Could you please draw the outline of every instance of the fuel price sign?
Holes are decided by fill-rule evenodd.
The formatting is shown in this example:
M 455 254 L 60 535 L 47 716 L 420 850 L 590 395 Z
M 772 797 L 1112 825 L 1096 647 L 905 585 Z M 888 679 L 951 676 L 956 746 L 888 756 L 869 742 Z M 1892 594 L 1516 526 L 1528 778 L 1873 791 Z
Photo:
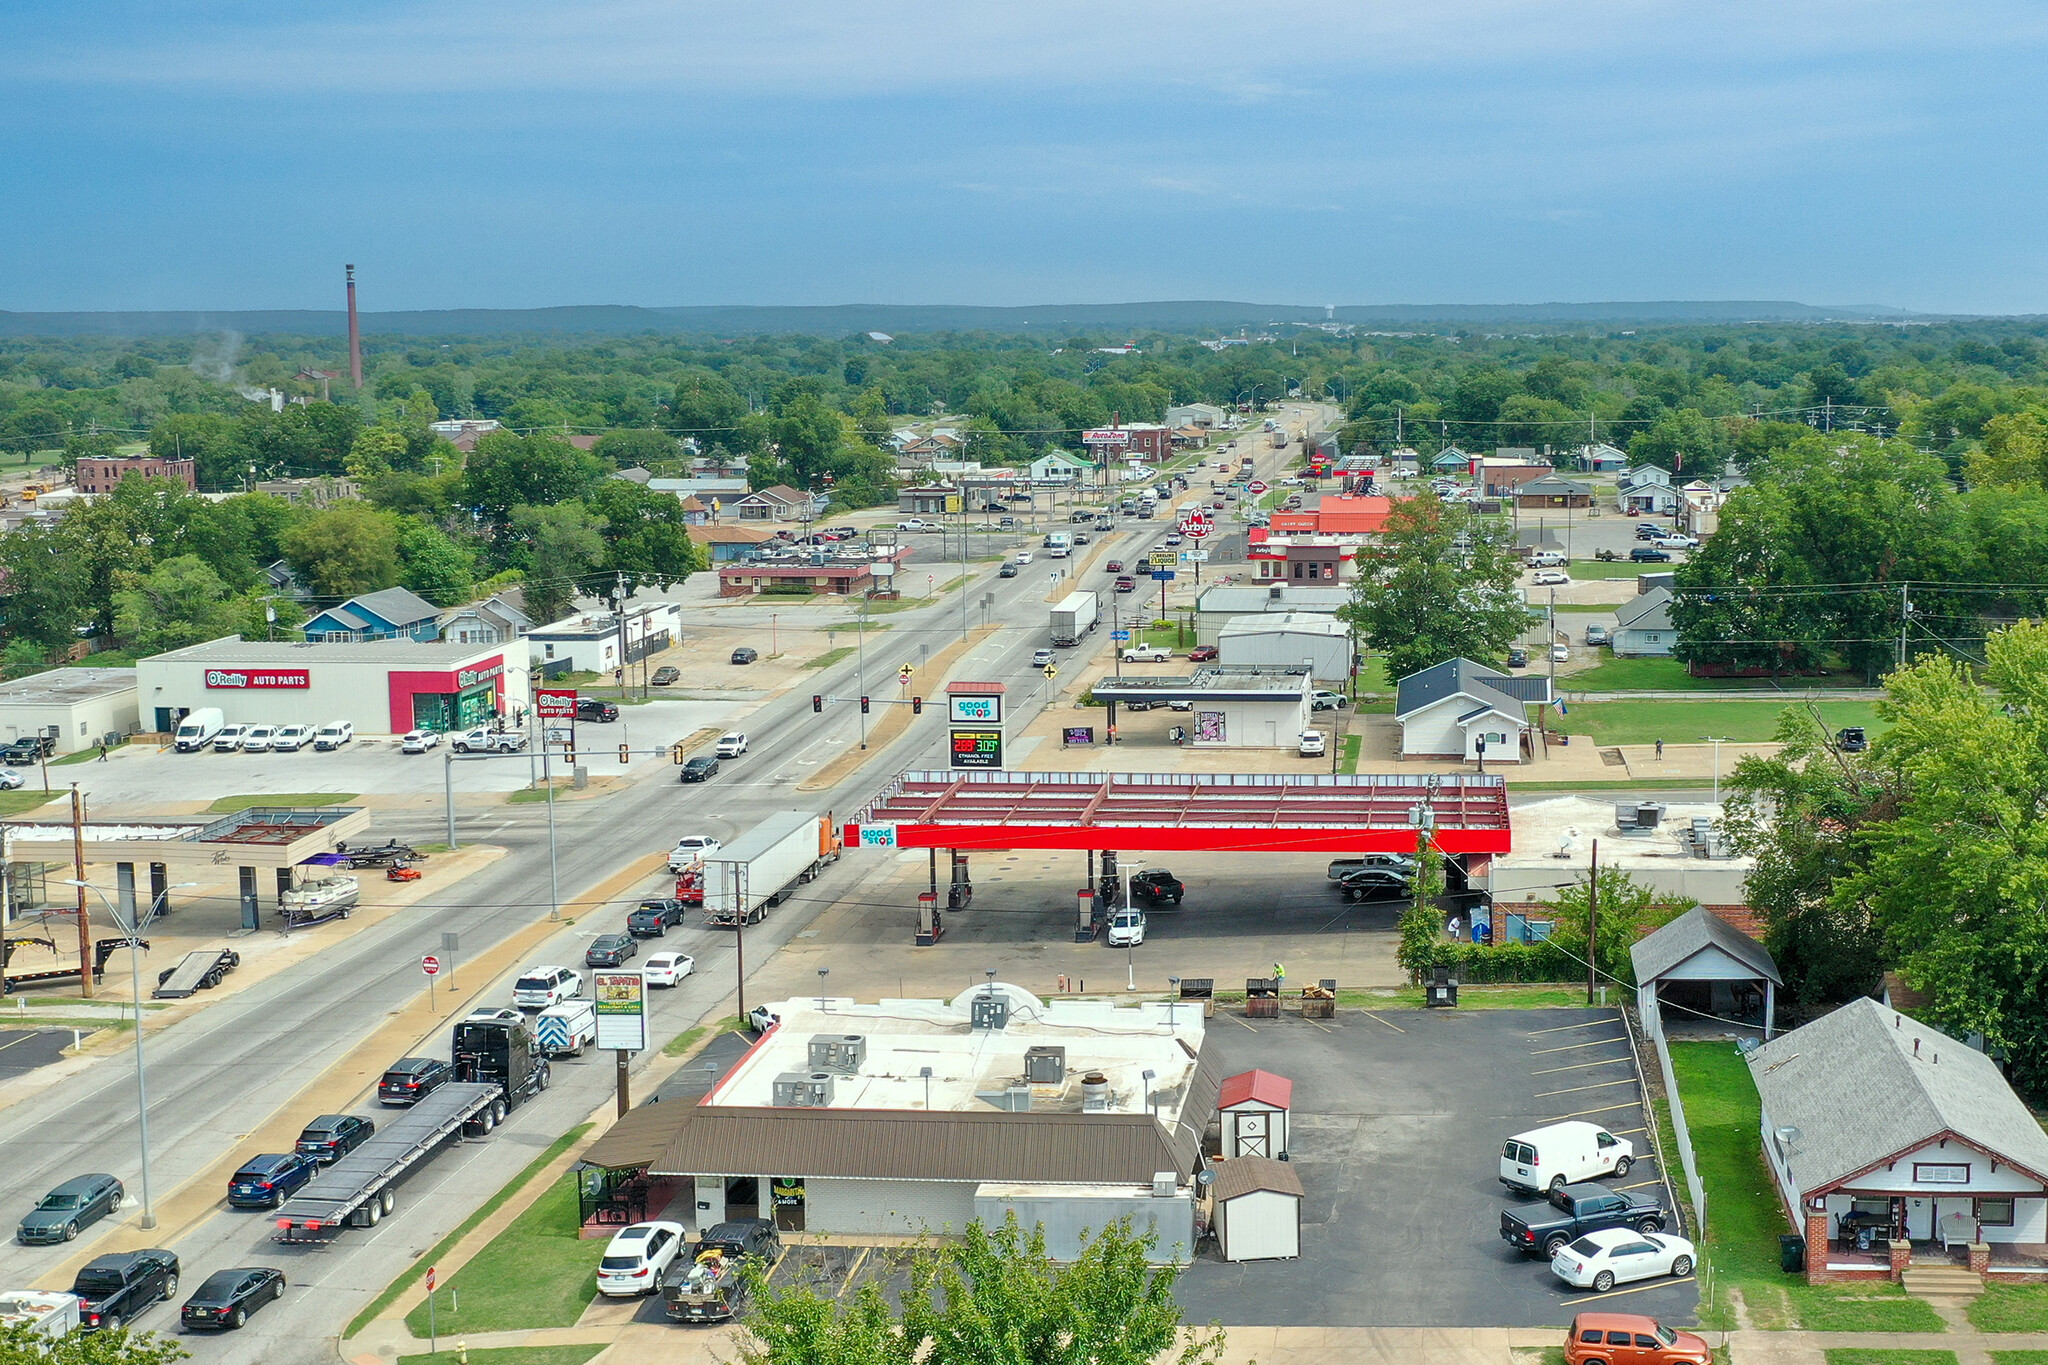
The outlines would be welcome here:
M 974 729 L 956 728 L 951 731 L 951 768 L 966 768 L 1000 769 L 1003 765 L 1003 732 L 999 729 Z

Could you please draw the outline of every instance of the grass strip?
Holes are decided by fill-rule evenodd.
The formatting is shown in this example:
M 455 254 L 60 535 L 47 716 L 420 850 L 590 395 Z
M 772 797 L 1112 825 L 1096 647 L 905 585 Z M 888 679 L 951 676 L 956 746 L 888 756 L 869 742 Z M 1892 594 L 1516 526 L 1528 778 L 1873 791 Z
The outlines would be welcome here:
M 561 1136 L 523 1170 L 410 1267 L 396 1278 L 351 1321 L 343 1333 L 344 1339 L 357 1334 L 394 1302 L 460 1241 L 522 1189 L 542 1170 L 588 1132 L 593 1125 L 586 1123 Z
M 708 1034 L 731 1031 L 740 1031 L 745 1027 L 740 1017 L 735 1015 L 710 1023 L 698 1025 L 684 1031 L 662 1048 L 663 1055 L 673 1057 L 685 1055 Z
M 1826 1365 L 1958 1365 L 1958 1357 L 1954 1351 L 1938 1349 L 1853 1347 L 1849 1348 L 1830 1348 L 1825 1351 Z
M 69 793 L 16 790 L 0 792 L 0 816 L 12 816 L 39 808 Z
M 1992 1284 L 1971 1303 L 1967 1311 L 1968 1320 L 1981 1332 L 2048 1332 L 2048 1285 Z M 2048 1365 L 2048 1353 L 2042 1353 L 2042 1365 Z
M 227 796 L 214 801 L 208 808 L 211 813 L 231 814 L 257 807 L 319 807 L 335 805 L 358 799 L 355 793 L 311 792 L 307 793 L 264 793 Z
M 400 1365 L 582 1365 L 607 1348 L 605 1343 L 472 1349 L 457 1351 L 442 1351 L 398 1357 Z
M 559 1177 L 438 1289 L 438 1330 L 444 1334 L 573 1327 L 596 1294 L 595 1268 L 606 1243 L 581 1238 L 578 1187 L 573 1179 Z M 417 1339 L 428 1332 L 428 1305 L 423 1301 L 406 1315 L 406 1324 Z
M 856 650 L 856 646 L 841 646 L 830 650 L 805 662 L 802 666 L 807 669 L 820 669 L 828 667 L 854 654 Z

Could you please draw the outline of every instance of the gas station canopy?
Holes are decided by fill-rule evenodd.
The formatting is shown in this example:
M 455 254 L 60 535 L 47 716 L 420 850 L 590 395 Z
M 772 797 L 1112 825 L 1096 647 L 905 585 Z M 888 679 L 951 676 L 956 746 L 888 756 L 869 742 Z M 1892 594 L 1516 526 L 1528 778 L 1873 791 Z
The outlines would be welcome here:
M 1433 822 L 1436 846 L 1448 854 L 1501 853 L 1511 850 L 1511 833 L 1504 781 L 1495 775 L 1395 775 L 1046 773 L 1001 771 L 910 771 L 899 776 L 845 828 L 848 847 L 1273 852 L 1414 852 L 1420 823 Z

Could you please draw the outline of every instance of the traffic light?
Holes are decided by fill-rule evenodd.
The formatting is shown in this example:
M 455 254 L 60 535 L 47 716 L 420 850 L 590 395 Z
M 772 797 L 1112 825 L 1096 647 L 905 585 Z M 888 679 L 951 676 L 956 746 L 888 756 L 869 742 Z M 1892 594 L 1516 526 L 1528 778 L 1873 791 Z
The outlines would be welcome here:
M 630 764 L 630 752 L 628 744 L 622 743 L 619 747 L 619 760 L 622 766 Z
M 812 698 L 814 713 L 822 713 L 823 705 L 823 698 L 822 694 L 814 694 Z
M 870 714 L 870 698 L 864 694 L 860 699 L 860 708 L 862 715 Z
M 921 715 L 922 707 L 922 696 L 912 696 L 913 715 Z

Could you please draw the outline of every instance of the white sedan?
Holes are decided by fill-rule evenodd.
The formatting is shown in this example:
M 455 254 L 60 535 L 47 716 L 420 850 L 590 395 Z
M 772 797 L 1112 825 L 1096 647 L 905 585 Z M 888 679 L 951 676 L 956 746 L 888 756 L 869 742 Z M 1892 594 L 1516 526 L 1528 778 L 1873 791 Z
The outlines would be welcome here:
M 441 739 L 440 733 L 432 730 L 416 729 L 404 735 L 401 742 L 401 752 L 411 754 L 420 754 L 439 746 Z
M 643 1296 L 657 1291 L 661 1275 L 684 1246 L 685 1228 L 676 1222 L 655 1221 L 631 1225 L 617 1233 L 606 1247 L 597 1272 L 597 1290 L 609 1298 Z
M 1537 571 L 1532 575 L 1531 582 L 1536 585 L 1556 585 L 1567 584 L 1571 581 L 1568 574 L 1561 570 L 1547 569 Z
M 1695 1263 L 1694 1244 L 1680 1237 L 1658 1233 L 1639 1232 L 1626 1227 L 1593 1231 L 1556 1250 L 1551 1261 L 1552 1271 L 1569 1286 L 1606 1292 L 1620 1283 L 1669 1276 L 1684 1278 L 1692 1273 Z
M 672 952 L 664 952 L 651 955 L 645 961 L 641 970 L 648 986 L 672 987 L 694 972 L 694 960 L 690 955 Z

